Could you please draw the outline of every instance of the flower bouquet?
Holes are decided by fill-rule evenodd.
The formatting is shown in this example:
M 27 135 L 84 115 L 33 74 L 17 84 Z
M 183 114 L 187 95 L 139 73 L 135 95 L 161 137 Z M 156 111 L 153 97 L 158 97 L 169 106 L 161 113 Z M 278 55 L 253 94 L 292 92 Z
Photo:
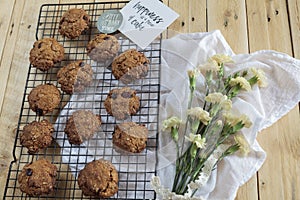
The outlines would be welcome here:
M 239 93 L 250 91 L 253 85 L 257 84 L 261 87 L 265 87 L 267 84 L 263 70 L 252 68 L 250 70 L 240 71 L 233 74 L 227 74 L 225 68 L 228 63 L 234 63 L 230 56 L 218 54 L 209 58 L 206 63 L 187 72 L 189 79 L 189 89 L 190 93 L 186 113 L 187 118 L 183 120 L 175 116 L 171 116 L 163 121 L 163 134 L 169 134 L 176 148 L 175 174 L 172 188 L 168 189 L 161 185 L 159 176 L 153 177 L 151 183 L 153 188 L 162 199 L 199 199 L 199 197 L 195 197 L 196 192 L 206 185 L 210 177 L 212 172 L 217 166 L 220 161 L 227 156 L 237 153 L 242 156 L 248 155 L 250 146 L 246 139 L 240 131 L 244 128 L 248 128 L 253 124 L 246 115 L 233 111 L 232 106 L 232 102 Z M 205 98 L 200 103 L 194 99 L 196 89 L 205 94 Z M 196 85 L 196 81 L 199 76 L 203 76 L 205 80 L 204 85 L 198 88 Z

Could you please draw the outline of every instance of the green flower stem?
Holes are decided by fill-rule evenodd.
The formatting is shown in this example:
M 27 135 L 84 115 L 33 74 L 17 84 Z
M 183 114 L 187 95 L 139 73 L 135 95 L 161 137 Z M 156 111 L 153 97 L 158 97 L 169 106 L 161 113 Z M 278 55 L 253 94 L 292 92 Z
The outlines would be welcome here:
M 176 169 L 176 173 L 173 184 L 172 191 L 178 194 L 179 191 L 182 190 L 183 187 L 187 185 L 186 182 L 189 176 L 193 169 L 192 167 L 195 159 L 194 160 L 191 156 L 192 146 L 194 145 L 190 145 L 188 149 L 184 152 L 183 156 L 178 159 L 179 161 L 179 166 L 177 171 Z M 176 167 L 177 169 L 177 166 Z
M 194 143 L 190 146 L 192 146 L 190 150 L 190 155 L 193 160 L 195 159 L 197 152 L 197 148 L 198 148 L 196 144 Z
M 186 109 L 190 109 L 191 107 L 194 95 L 192 94 L 194 94 L 194 90 L 196 85 L 195 78 L 190 78 L 190 93 L 188 103 L 188 108 Z M 185 125 L 185 129 L 184 133 L 188 132 L 187 131 L 189 121 L 191 120 L 189 116 L 188 115 Z M 180 155 L 183 155 L 184 144 L 185 142 L 185 137 L 183 137 L 183 140 L 181 148 Z M 180 161 L 179 164 L 180 165 L 181 165 Z
M 217 90 L 220 91 L 221 83 L 222 79 L 223 81 L 224 75 L 224 64 L 222 63 L 221 62 L 220 69 L 218 72 L 217 86 Z
M 241 86 L 238 84 L 232 87 L 228 86 L 227 91 L 226 89 L 226 94 L 228 97 L 228 99 L 231 99 L 237 96 L 241 89 Z
M 185 137 L 183 137 L 182 146 L 181 145 L 180 155 L 183 155 L 184 159 L 186 157 L 186 153 L 183 154 L 184 145 L 185 141 Z M 191 120 L 189 116 L 188 115 L 185 125 L 185 129 L 184 133 L 188 132 L 187 131 L 189 121 Z M 179 158 L 179 166 L 181 166 L 182 165 L 181 160 L 183 159 Z
M 178 145 L 178 128 L 176 128 L 172 127 L 171 130 L 171 136 L 173 140 L 174 140 L 177 145 Z
M 235 152 L 239 150 L 239 145 L 237 144 L 233 144 L 235 145 L 232 145 L 228 148 L 226 150 L 220 157 L 216 163 L 215 166 L 224 158 L 227 156 L 234 154 Z
M 220 109 L 221 109 L 219 104 L 215 104 L 211 107 L 210 111 L 210 115 L 213 119 L 216 115 L 217 117 L 218 112 L 219 114 Z
M 200 121 L 198 120 L 193 120 L 191 123 L 191 131 L 194 135 L 196 133 L 200 124 Z
M 176 193 L 179 194 L 183 195 L 185 190 L 186 189 L 189 182 L 189 175 L 186 174 L 188 173 L 185 173 L 183 179 L 181 180 L 181 184 L 180 184 Z
M 224 128 L 221 134 L 221 135 L 220 139 L 219 137 L 217 143 L 218 145 L 224 143 L 224 142 L 230 135 L 234 135 L 235 134 L 245 126 L 241 123 L 243 122 L 240 122 L 237 124 L 233 127 L 232 127 L 228 125 L 224 126 Z
M 182 163 L 186 164 L 180 172 L 180 176 L 181 178 L 179 183 L 177 187 L 173 187 L 173 189 L 172 191 L 178 194 L 183 194 L 185 193 L 187 189 L 187 185 L 190 183 L 191 179 L 191 174 L 193 174 L 195 173 L 195 169 L 197 170 L 201 170 L 201 168 L 197 168 L 194 166 L 199 166 L 199 157 L 196 157 L 196 155 L 198 155 L 200 150 L 201 149 L 197 148 L 196 144 L 192 144 L 189 149 L 184 153 L 187 155 L 191 155 L 186 157 L 188 157 L 188 160 L 186 160 Z
M 200 122 L 199 127 L 198 125 L 198 129 L 196 133 L 197 134 L 199 134 L 203 137 L 205 137 L 205 130 L 204 132 L 206 125 L 204 125 L 204 124 Z
M 178 186 L 177 186 L 180 182 L 180 181 L 182 178 L 182 174 L 185 167 L 185 165 L 187 162 L 187 158 L 189 150 L 191 147 L 190 145 L 189 147 L 185 152 L 182 156 L 177 159 L 176 164 L 176 173 L 173 184 L 172 191 L 175 192 L 176 192 Z
M 194 91 L 192 89 L 190 90 L 191 92 L 189 96 L 188 104 L 188 108 L 186 109 L 190 109 L 191 107 L 194 95 Z
M 211 152 L 209 152 L 205 158 L 199 159 L 199 162 L 195 165 L 193 166 L 195 170 L 190 174 L 190 178 L 189 183 L 196 180 L 201 172 L 202 168 L 203 168 L 205 163 L 207 160 L 217 147 L 216 145 Z M 187 186 L 183 192 L 182 190 L 183 194 L 187 192 L 188 188 Z M 192 195 L 191 198 L 194 195 L 197 190 L 195 190 Z
M 190 93 L 188 105 L 188 109 L 192 108 L 191 107 L 194 91 L 196 87 L 196 77 L 192 76 L 194 77 L 191 77 L 189 78 L 190 86 L 189 85 L 190 89 Z
M 175 190 L 176 195 L 177 194 L 181 194 L 182 187 L 183 189 L 186 185 L 186 183 L 188 176 L 189 175 L 185 172 L 186 173 L 181 173 L 181 179 L 179 183 L 179 184 Z
M 209 94 L 210 90 L 209 89 L 209 85 L 206 85 L 206 92 L 205 96 L 207 96 Z M 205 101 L 204 100 L 203 110 L 207 110 L 205 109 L 206 107 L 207 102 Z
M 195 181 L 198 177 L 203 167 L 205 162 L 212 152 L 205 158 L 203 159 L 195 159 L 191 166 L 194 166 L 190 169 L 193 169 L 186 178 L 185 182 L 182 182 L 182 186 L 183 185 L 178 192 L 180 193 L 178 194 L 185 194 L 187 192 L 188 188 L 188 186 L 187 185 L 193 181 Z M 186 187 L 183 187 L 184 186 Z
M 210 70 L 206 72 L 206 77 L 205 75 L 206 81 L 206 82 L 208 86 L 209 87 L 212 82 L 213 74 L 214 73 Z
M 178 194 L 184 194 L 185 188 L 186 190 L 188 183 L 189 185 L 190 175 L 192 173 L 193 167 L 192 169 L 193 164 L 195 161 L 195 159 L 191 158 L 191 159 L 187 166 L 184 170 L 184 172 L 178 188 L 177 189 Z
M 177 183 L 178 181 L 180 169 L 179 170 L 180 165 L 179 164 L 180 162 L 179 155 L 180 157 L 179 152 L 179 146 L 177 141 L 176 144 L 176 149 L 177 153 L 176 162 L 176 172 L 174 180 L 174 183 Z M 176 184 L 173 184 L 173 189 L 175 185 Z
M 192 88 L 192 86 L 190 86 L 190 93 L 188 102 L 188 106 L 187 109 L 190 109 L 191 108 L 194 95 L 195 84 Z M 185 132 L 183 133 L 186 133 L 189 121 L 191 120 L 189 116 L 188 115 L 185 125 Z M 192 82 L 191 79 L 193 78 L 190 78 L 190 81 L 191 82 Z M 184 144 L 185 138 L 183 141 L 183 144 Z M 182 145 L 183 148 L 184 145 L 183 145 Z M 191 83 L 189 83 L 191 84 L 193 83 Z M 182 154 L 182 151 L 181 152 Z

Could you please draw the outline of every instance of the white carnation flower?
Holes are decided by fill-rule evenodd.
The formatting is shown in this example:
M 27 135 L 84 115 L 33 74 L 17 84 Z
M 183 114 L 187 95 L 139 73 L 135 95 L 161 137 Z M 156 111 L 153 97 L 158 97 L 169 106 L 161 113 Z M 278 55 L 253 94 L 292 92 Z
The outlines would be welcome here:
M 257 83 L 259 87 L 266 87 L 268 85 L 266 75 L 265 77 L 265 72 L 263 70 L 254 68 L 249 69 L 251 70 L 251 71 L 254 75 L 255 76 L 257 77 L 258 81 Z
M 230 110 L 232 107 L 232 101 L 228 99 L 228 97 L 227 96 L 222 94 L 223 93 L 216 92 L 215 93 L 211 93 L 206 96 L 205 99 L 208 102 L 212 103 L 216 104 L 214 103 L 219 103 L 222 108 L 226 110 Z
M 206 96 L 205 99 L 207 102 L 214 103 L 220 103 L 222 101 L 227 99 L 227 96 L 222 94 L 223 93 L 216 92 L 215 93 L 211 93 Z
M 199 65 L 198 68 L 201 73 L 205 75 L 207 71 L 210 71 L 215 72 L 219 71 L 220 67 L 216 62 L 208 62 L 203 65 Z
M 208 123 L 211 119 L 211 117 L 210 117 L 208 112 L 204 110 L 200 107 L 196 107 L 192 108 L 188 110 L 187 111 L 187 115 L 188 115 L 193 118 L 195 118 L 202 122 L 203 124 L 207 125 Z
M 194 78 L 200 75 L 198 74 L 200 73 L 198 69 L 192 69 L 194 70 L 189 70 L 187 71 L 189 78 Z
M 232 126 L 234 126 L 241 121 L 242 121 L 242 122 L 246 128 L 247 128 L 251 127 L 252 123 L 248 117 L 244 114 L 243 114 L 239 116 L 233 114 L 229 112 L 225 113 L 223 115 L 225 118 L 226 122 L 230 124 Z
M 241 134 L 238 134 L 234 136 L 234 139 L 237 144 L 238 144 L 239 148 L 239 150 L 243 156 L 247 156 L 250 151 L 250 146 L 248 142 L 245 137 Z
M 240 85 L 242 89 L 247 90 L 245 91 L 249 91 L 251 90 L 251 86 L 249 82 L 243 77 L 238 77 L 234 78 L 231 78 L 229 82 L 229 83 L 231 86 Z
M 190 133 L 189 137 L 185 136 L 185 138 L 191 142 L 196 144 L 197 147 L 202 149 L 203 148 L 205 147 L 206 143 L 206 139 L 201 137 L 202 136 L 198 134 L 194 134 Z
M 174 117 L 171 117 L 163 121 L 163 131 L 168 130 L 166 129 L 171 129 L 172 127 L 174 128 L 178 128 L 182 122 L 178 117 L 172 116 Z
M 209 62 L 215 62 L 219 65 L 221 65 L 221 63 L 232 63 L 233 61 L 231 57 L 227 55 L 223 54 L 217 54 L 209 58 Z

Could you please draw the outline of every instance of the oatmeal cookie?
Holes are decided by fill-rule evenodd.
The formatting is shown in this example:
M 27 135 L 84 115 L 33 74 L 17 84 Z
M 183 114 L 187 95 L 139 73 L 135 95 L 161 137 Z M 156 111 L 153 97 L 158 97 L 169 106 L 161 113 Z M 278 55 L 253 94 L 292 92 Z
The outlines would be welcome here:
M 79 37 L 82 33 L 89 29 L 90 20 L 90 16 L 88 15 L 84 9 L 80 8 L 72 8 L 65 12 L 62 17 L 59 24 L 59 30 L 58 30 L 60 34 L 72 39 Z
M 113 89 L 109 92 L 107 97 L 105 101 L 104 100 L 104 105 L 108 113 L 113 116 L 117 119 L 122 120 L 127 118 L 131 115 L 134 115 L 139 110 L 140 104 L 140 100 L 138 96 L 136 96 L 136 91 L 128 87 L 123 87 L 125 88 L 121 88 Z
M 25 165 L 22 170 L 18 176 L 18 179 L 20 190 L 30 196 L 37 196 L 50 194 L 54 189 L 55 187 L 56 178 L 57 174 L 57 167 L 49 162 L 49 161 L 45 159 L 41 159 L 32 163 Z
M 53 139 L 52 136 L 54 130 L 53 126 L 48 120 L 44 119 L 40 122 L 34 121 L 24 126 L 23 130 L 20 136 L 20 143 L 28 149 L 28 153 L 32 154 L 36 153 L 41 149 L 48 147 L 51 143 Z
M 124 123 L 117 125 L 116 126 L 113 136 L 113 144 L 122 149 L 133 153 L 138 153 L 145 149 L 146 147 L 147 140 L 148 134 L 148 130 L 144 125 L 140 125 L 133 122 L 124 122 Z
M 73 113 L 71 117 L 67 120 L 66 126 L 64 130 L 67 135 L 68 139 L 71 144 L 79 144 L 83 143 L 84 140 L 91 138 L 94 134 L 99 128 L 101 124 L 101 120 L 100 116 L 93 114 L 93 112 L 88 110 L 78 110 Z
M 150 60 L 142 53 L 134 49 L 131 49 L 124 52 L 115 58 L 112 63 L 112 72 L 114 76 L 117 80 L 119 80 L 125 84 L 128 84 L 136 80 L 141 79 L 147 76 L 148 74 Z
M 102 62 L 111 61 L 117 54 L 120 48 L 120 45 L 118 41 L 115 36 L 111 35 L 103 34 L 98 34 L 95 38 L 90 41 L 89 42 L 87 46 L 87 53 L 89 57 L 93 60 L 98 62 Z
M 78 181 L 79 188 L 80 188 L 85 196 L 93 196 L 103 198 L 107 198 L 113 196 L 118 190 L 118 173 L 112 163 L 108 161 L 101 159 L 99 160 L 95 160 L 89 163 L 79 172 Z
M 59 104 L 61 99 L 60 95 L 60 91 L 57 88 L 57 87 L 51 84 L 42 84 L 32 89 L 28 96 L 28 100 L 30 108 L 39 115 L 44 115 L 48 113 L 53 111 Z
M 30 52 L 30 56 L 29 59 L 31 64 L 42 71 L 46 71 L 53 67 L 54 67 L 55 63 L 57 63 L 63 60 L 64 56 L 64 47 L 53 38 L 44 38 L 35 42 Z
M 93 79 L 93 71 L 90 65 L 80 60 L 81 61 L 76 61 L 69 64 L 60 69 L 57 74 L 58 81 L 61 85 L 61 90 L 66 92 L 68 94 L 72 94 L 75 92 L 81 92 L 85 89 L 84 88 L 90 85 Z

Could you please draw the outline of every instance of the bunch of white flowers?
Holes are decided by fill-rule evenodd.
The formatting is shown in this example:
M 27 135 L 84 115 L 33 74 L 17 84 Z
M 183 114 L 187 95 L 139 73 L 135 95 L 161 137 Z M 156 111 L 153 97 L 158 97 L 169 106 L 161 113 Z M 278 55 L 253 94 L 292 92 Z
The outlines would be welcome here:
M 238 152 L 243 156 L 247 155 L 250 150 L 250 146 L 245 138 L 239 131 L 243 128 L 248 128 L 253 124 L 245 114 L 237 114 L 232 111 L 232 101 L 241 91 L 250 91 L 253 85 L 256 84 L 261 87 L 267 86 L 267 82 L 263 71 L 259 69 L 251 68 L 249 72 L 247 71 L 238 72 L 225 77 L 224 66 L 227 63 L 233 63 L 232 57 L 220 53 L 209 58 L 206 63 L 193 69 L 188 71 L 190 93 L 187 112 L 187 118 L 184 123 L 180 118 L 173 116 L 163 121 L 163 126 L 162 131 L 169 132 L 176 146 L 177 153 L 176 166 L 176 172 L 174 177 L 172 190 L 167 189 L 160 185 L 159 177 L 153 177 L 152 182 L 153 189 L 161 196 L 165 199 L 200 199 L 193 197 L 196 191 L 205 185 L 210 176 L 212 171 L 223 158 Z M 194 97 L 194 92 L 196 89 L 196 80 L 201 72 L 205 77 L 206 83 L 206 94 L 203 105 L 191 107 Z M 179 134 L 179 130 L 184 130 L 184 134 Z M 188 144 L 187 148 L 183 148 L 185 144 Z M 179 135 L 185 136 L 179 139 Z M 181 125 L 185 127 L 180 129 Z

